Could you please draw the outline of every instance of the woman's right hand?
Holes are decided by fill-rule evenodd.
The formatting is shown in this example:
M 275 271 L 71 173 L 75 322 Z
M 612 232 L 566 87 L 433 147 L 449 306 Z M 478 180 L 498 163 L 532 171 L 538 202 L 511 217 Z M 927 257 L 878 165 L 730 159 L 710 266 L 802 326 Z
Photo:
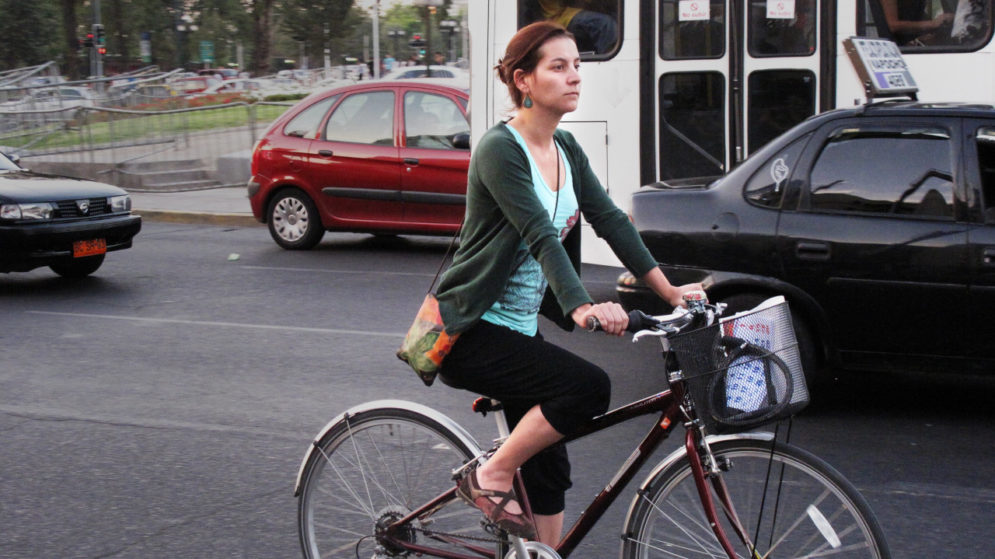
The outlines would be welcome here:
M 577 325 L 586 329 L 589 316 L 597 319 L 602 330 L 609 335 L 622 336 L 626 331 L 628 324 L 628 315 L 620 304 L 612 302 L 606 302 L 595 304 L 585 304 L 578 307 L 571 312 L 571 317 Z

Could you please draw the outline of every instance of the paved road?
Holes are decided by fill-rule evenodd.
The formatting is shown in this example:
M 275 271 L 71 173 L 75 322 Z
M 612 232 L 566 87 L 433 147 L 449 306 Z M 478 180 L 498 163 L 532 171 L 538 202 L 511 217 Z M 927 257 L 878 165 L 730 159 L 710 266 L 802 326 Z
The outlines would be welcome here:
M 317 250 L 301 253 L 278 250 L 263 227 L 225 227 L 147 222 L 133 249 L 111 254 L 97 276 L 77 283 L 63 281 L 46 270 L 0 276 L 0 349 L 0 558 L 57 558 L 298 557 L 293 479 L 309 441 L 328 419 L 351 405 L 376 398 L 401 397 L 434 406 L 468 426 L 480 441 L 490 440 L 493 424 L 468 412 L 471 395 L 441 386 L 426 388 L 392 355 L 445 249 L 446 239 L 407 237 L 383 240 L 361 235 L 329 235 Z M 994 379 L 842 375 L 794 425 L 793 440 L 833 463 L 861 488 L 881 518 L 896 557 L 989 557 L 995 523 Z M 545 334 L 611 370 L 616 406 L 661 388 L 654 346 L 578 332 L 567 336 L 548 326 Z M 638 423 L 579 442 L 572 449 L 575 487 L 569 496 L 570 518 L 600 489 L 648 426 Z M 617 556 L 619 531 L 631 488 L 573 557 L 598 559 Z M 590 267 L 584 276 L 595 297 L 611 297 L 615 270 Z

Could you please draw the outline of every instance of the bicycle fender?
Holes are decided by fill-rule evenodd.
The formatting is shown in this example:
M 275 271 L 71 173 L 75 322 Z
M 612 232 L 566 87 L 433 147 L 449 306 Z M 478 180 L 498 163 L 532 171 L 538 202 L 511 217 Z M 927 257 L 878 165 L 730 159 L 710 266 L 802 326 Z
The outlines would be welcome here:
M 686 456 L 686 450 L 682 444 L 681 446 L 657 464 L 640 485 L 639 489 L 634 496 L 627 513 L 623 526 L 629 526 L 630 521 L 641 495 L 648 490 L 649 486 L 656 477 L 666 469 Z M 774 439 L 774 434 L 770 432 L 752 432 L 745 433 L 722 435 L 710 435 L 705 438 L 710 445 L 729 440 L 746 439 L 765 441 L 770 441 Z
M 324 426 L 314 438 L 299 467 L 294 488 L 294 496 L 299 497 L 304 471 L 313 454 L 320 453 L 317 446 L 330 431 L 347 418 L 357 414 L 381 408 L 406 410 L 423 416 L 436 422 L 456 435 L 470 450 L 472 454 L 476 455 L 482 452 L 478 444 L 470 433 L 459 424 L 445 415 L 427 406 L 413 402 L 393 399 L 387 399 L 367 402 L 351 408 L 335 417 Z

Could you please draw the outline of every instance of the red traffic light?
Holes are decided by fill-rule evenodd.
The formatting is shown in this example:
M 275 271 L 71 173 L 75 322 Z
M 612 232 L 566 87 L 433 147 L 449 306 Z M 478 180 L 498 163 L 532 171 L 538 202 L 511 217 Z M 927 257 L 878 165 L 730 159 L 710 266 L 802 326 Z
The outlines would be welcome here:
M 106 47 L 102 46 L 98 47 L 98 53 L 102 55 L 105 55 L 107 51 Z

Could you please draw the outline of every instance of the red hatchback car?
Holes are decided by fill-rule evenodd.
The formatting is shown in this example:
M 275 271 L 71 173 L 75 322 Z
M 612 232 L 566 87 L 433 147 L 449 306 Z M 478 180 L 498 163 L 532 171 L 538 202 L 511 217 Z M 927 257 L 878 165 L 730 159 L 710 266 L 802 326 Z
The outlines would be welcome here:
M 465 90 L 434 83 L 405 80 L 401 82 L 368 82 L 314 93 L 284 113 L 269 128 L 253 149 L 248 193 L 255 218 L 267 224 L 274 241 L 284 249 L 310 249 L 318 243 L 326 230 L 368 232 L 376 234 L 451 234 L 459 228 L 464 211 L 469 153 L 468 95 Z

